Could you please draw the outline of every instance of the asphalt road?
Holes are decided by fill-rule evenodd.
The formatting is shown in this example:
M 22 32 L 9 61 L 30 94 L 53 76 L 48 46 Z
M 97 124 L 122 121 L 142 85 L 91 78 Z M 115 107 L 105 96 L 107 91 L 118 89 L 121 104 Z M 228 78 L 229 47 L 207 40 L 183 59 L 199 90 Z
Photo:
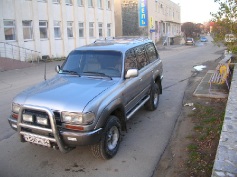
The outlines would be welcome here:
M 6 177 L 49 176 L 106 177 L 152 177 L 158 162 L 168 143 L 171 136 L 182 106 L 182 101 L 188 78 L 192 75 L 193 66 L 199 65 L 208 60 L 214 60 L 221 56 L 223 49 L 216 47 L 210 42 L 205 44 L 199 43 L 195 46 L 173 46 L 160 50 L 160 55 L 163 61 L 164 67 L 163 93 L 160 98 L 160 104 L 157 110 L 153 112 L 149 112 L 142 109 L 136 113 L 128 123 L 128 131 L 123 133 L 123 136 L 118 153 L 113 159 L 107 161 L 94 158 L 91 153 L 88 147 L 79 147 L 68 153 L 63 154 L 59 151 L 26 143 L 19 142 L 17 133 L 11 130 L 6 118 L 10 115 L 11 101 L 16 94 L 28 87 L 43 80 L 44 65 L 40 64 L 33 67 L 10 71 L 0 72 L 0 176 Z M 47 77 L 49 78 L 55 75 L 54 66 L 62 62 L 53 62 L 47 64 Z

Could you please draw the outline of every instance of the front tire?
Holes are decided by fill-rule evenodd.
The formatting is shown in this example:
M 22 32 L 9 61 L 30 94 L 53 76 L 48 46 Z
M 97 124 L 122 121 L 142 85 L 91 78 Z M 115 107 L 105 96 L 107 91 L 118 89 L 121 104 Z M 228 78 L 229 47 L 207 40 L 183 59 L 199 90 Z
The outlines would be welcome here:
M 91 150 L 93 154 L 96 158 L 101 158 L 107 160 L 105 159 L 110 159 L 115 156 L 119 148 L 120 141 L 121 137 L 121 124 L 119 120 L 116 116 L 110 116 L 105 126 L 105 130 L 101 140 L 100 142 L 96 144 L 91 146 Z
M 158 84 L 159 83 L 153 83 L 150 94 L 150 99 L 146 102 L 145 106 L 147 110 L 152 111 L 156 110 L 158 106 L 159 102 L 160 88 Z

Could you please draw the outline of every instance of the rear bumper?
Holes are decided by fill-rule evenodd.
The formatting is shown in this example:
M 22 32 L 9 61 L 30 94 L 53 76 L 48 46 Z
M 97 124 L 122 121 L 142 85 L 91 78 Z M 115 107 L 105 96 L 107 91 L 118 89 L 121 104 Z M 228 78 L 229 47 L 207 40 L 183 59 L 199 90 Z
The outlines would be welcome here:
M 8 118 L 9 123 L 12 128 L 17 131 L 20 137 L 20 139 L 23 143 L 25 141 L 24 137 L 25 135 L 34 136 L 45 139 L 49 140 L 52 143 L 56 144 L 62 152 L 66 152 L 71 148 L 69 147 L 74 147 L 83 145 L 87 145 L 94 144 L 100 141 L 101 137 L 103 133 L 103 129 L 101 128 L 92 131 L 86 132 L 82 132 L 65 129 L 61 128 L 62 127 L 57 127 L 54 117 L 53 113 L 48 109 L 46 108 L 42 108 L 31 106 L 24 105 L 21 109 L 17 120 L 11 117 Z M 43 110 L 44 111 L 48 113 L 50 121 L 51 127 L 51 129 L 25 124 L 22 120 L 22 113 L 23 109 Z

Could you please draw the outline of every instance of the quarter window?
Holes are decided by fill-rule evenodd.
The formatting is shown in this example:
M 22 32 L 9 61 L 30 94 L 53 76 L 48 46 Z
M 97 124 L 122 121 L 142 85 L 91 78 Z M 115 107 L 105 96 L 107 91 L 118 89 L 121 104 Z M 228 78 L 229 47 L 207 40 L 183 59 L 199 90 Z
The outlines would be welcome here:
M 22 21 L 23 31 L 23 38 L 27 40 L 33 39 L 33 34 L 32 21 Z
M 4 28 L 5 40 L 16 40 L 15 25 L 15 21 L 13 20 L 4 20 Z
M 154 45 L 152 43 L 148 43 L 147 45 L 146 43 L 146 49 L 148 56 L 150 62 L 151 62 L 155 61 L 158 57 L 158 55 Z
M 47 21 L 39 21 L 39 25 L 40 37 L 41 39 L 45 39 L 48 38 L 48 34 L 47 29 L 48 31 L 47 27 L 48 29 L 48 25 Z

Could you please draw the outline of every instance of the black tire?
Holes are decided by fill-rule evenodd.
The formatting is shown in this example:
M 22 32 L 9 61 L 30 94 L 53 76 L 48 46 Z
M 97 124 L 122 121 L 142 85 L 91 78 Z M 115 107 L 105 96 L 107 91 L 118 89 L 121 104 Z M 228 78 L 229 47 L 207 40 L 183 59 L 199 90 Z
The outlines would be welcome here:
M 150 99 L 145 103 L 145 107 L 147 110 L 152 111 L 156 110 L 159 104 L 159 100 L 160 90 L 159 84 L 155 83 L 152 86 L 150 94 Z
M 110 159 L 115 156 L 119 148 L 120 141 L 121 137 L 121 124 L 119 120 L 116 116 L 110 116 L 105 126 L 104 134 L 100 142 L 91 146 L 91 150 L 93 154 L 96 158 L 101 158 L 107 160 L 105 159 Z

